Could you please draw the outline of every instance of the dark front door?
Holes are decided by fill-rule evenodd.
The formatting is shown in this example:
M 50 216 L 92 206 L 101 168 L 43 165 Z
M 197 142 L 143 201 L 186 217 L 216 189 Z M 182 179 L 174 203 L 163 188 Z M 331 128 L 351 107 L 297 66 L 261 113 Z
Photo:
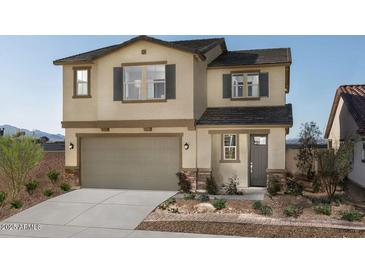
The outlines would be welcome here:
M 268 154 L 267 135 L 251 135 L 250 140 L 250 160 L 249 164 L 250 180 L 250 186 L 259 187 L 266 187 L 266 171 L 268 164 Z

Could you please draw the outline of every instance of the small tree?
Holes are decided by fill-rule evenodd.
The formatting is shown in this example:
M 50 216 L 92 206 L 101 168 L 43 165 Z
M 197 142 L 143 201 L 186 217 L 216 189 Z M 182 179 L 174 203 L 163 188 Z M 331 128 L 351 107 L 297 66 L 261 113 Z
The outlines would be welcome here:
M 353 138 L 348 138 L 342 143 L 337 151 L 331 149 L 321 150 L 316 152 L 316 158 L 318 162 L 318 178 L 321 184 L 325 190 L 329 199 L 333 201 L 337 188 L 338 184 L 351 172 L 352 168 L 352 158 L 353 154 L 354 142 L 357 140 Z
M 2 137 L 0 140 L 0 175 L 6 179 L 8 183 L 8 188 L 10 193 L 10 197 L 12 200 L 16 199 L 21 189 L 26 183 L 28 179 L 30 171 L 43 159 L 43 150 L 31 137 L 21 137 L 17 138 L 11 137 Z
M 302 144 L 296 159 L 298 168 L 302 173 L 306 175 L 307 179 L 312 179 L 313 175 L 313 169 L 315 157 L 315 148 L 320 138 L 321 132 L 315 122 L 307 122 L 302 125 L 299 135 L 299 143 Z

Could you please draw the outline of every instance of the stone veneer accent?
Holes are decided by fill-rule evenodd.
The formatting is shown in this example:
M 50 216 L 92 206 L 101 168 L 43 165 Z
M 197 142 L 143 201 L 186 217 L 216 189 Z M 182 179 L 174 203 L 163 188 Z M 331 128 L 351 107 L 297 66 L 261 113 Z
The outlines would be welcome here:
M 194 192 L 199 192 L 204 193 L 206 192 L 205 188 L 206 182 L 206 178 L 210 176 L 211 174 L 211 170 L 207 169 L 197 169 L 191 168 L 193 169 L 182 169 L 181 172 L 182 172 L 187 175 L 187 176 L 191 183 L 192 187 L 191 191 Z
M 285 169 L 268 169 L 266 170 L 267 176 L 267 182 L 274 179 L 278 180 L 284 188 L 286 187 L 287 179 L 287 170 Z

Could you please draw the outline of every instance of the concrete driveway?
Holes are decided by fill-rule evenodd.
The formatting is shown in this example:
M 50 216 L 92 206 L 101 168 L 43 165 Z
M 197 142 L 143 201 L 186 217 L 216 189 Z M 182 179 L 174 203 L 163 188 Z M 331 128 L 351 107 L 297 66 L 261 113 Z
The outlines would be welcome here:
M 177 192 L 169 191 L 120 190 L 109 189 L 83 189 L 76 190 L 68 193 L 48 200 L 15 215 L 1 222 L 0 237 L 77 237 L 75 238 L 88 237 L 92 238 L 101 237 L 198 237 L 200 235 L 177 233 L 142 231 L 134 230 L 153 209 Z M 24 224 L 30 224 L 39 225 L 37 229 L 28 230 L 21 227 Z

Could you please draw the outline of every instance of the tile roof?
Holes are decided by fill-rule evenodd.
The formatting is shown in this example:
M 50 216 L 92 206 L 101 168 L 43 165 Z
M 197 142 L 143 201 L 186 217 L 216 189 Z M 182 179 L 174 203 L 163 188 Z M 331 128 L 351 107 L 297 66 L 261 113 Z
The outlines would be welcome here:
M 197 121 L 197 125 L 275 125 L 292 126 L 293 122 L 292 113 L 292 104 L 287 104 L 284 106 L 246 107 L 227 107 L 207 108 L 200 119 Z
M 207 67 L 219 67 L 230 66 L 253 65 L 269 64 L 288 63 L 292 63 L 291 54 L 291 48 L 274 48 L 272 49 L 257 49 L 251 50 L 229 51 L 224 53 L 211 62 Z
M 143 35 L 140 35 L 122 43 L 98 49 L 78 54 L 64 58 L 56 60 L 53 63 L 56 65 L 71 63 L 83 63 L 90 62 L 96 59 L 133 43 L 137 41 L 147 41 L 155 43 L 169 47 L 199 55 L 202 59 L 206 59 L 205 58 L 204 54 L 212 48 L 218 45 L 222 46 L 224 51 L 226 50 L 226 46 L 224 38 L 199 39 L 195 40 L 173 41 L 170 42 Z
M 334 118 L 340 98 L 342 98 L 349 112 L 355 121 L 358 127 L 358 134 L 365 134 L 365 84 L 360 85 L 343 85 L 338 88 L 335 96 L 326 130 L 325 134 L 325 138 L 328 138 L 333 122 Z

